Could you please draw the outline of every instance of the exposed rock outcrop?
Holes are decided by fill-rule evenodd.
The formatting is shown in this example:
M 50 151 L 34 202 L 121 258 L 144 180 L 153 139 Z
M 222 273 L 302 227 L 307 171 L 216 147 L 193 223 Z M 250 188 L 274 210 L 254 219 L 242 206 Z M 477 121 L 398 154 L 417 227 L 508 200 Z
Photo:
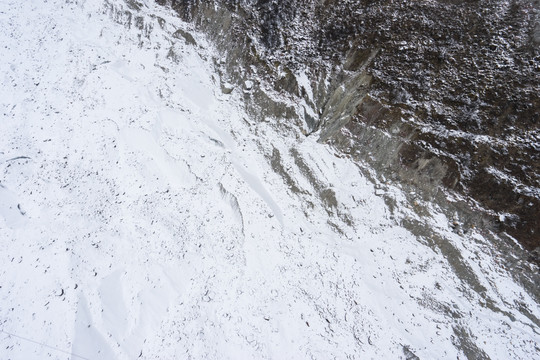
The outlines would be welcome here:
M 220 62 L 225 81 L 238 84 L 251 79 L 255 85 L 246 95 L 246 102 L 259 119 L 270 117 L 290 119 L 289 125 L 303 126 L 306 133 L 314 133 L 358 161 L 366 161 L 387 178 L 420 189 L 425 197 L 447 204 L 447 191 L 455 195 L 453 208 L 460 208 L 465 217 L 491 219 L 488 229 L 515 237 L 532 254 L 530 258 L 537 262 L 540 243 L 540 91 L 539 2 L 491 0 L 473 2 L 448 0 L 404 2 L 391 0 L 321 1 L 296 0 L 236 1 L 228 0 L 198 1 L 155 0 L 160 4 L 170 6 L 183 18 L 207 33 L 228 60 Z M 308 83 L 300 81 L 301 74 L 305 74 Z

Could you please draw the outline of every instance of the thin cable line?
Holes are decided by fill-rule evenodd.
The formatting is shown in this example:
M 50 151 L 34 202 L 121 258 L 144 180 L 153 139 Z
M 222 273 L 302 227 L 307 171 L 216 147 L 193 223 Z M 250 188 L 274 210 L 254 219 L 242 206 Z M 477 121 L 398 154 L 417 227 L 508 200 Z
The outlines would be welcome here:
M 86 360 L 92 360 L 90 359 L 82 356 L 66 351 L 60 349 L 52 346 L 29 339 L 12 333 L 7 332 L 3 330 L 0 330 L 0 332 L 4 333 L 8 335 L 36 344 L 67 354 L 72 356 Z

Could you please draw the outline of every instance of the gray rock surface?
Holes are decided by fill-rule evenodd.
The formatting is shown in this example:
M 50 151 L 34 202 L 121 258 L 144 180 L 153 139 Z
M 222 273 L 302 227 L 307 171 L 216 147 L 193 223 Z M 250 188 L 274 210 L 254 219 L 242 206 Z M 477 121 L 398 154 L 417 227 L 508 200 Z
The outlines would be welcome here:
M 246 101 L 261 120 L 267 117 L 287 118 L 292 126 L 306 126 L 306 134 L 314 133 L 356 161 L 369 163 L 380 175 L 420 191 L 424 197 L 461 212 L 468 222 L 504 237 L 508 235 L 518 240 L 529 252 L 530 260 L 538 263 L 540 239 L 540 54 L 538 43 L 539 1 L 514 1 L 488 0 L 471 2 L 450 0 L 405 2 L 388 0 L 374 1 L 243 0 L 183 1 L 156 0 L 159 4 L 171 6 L 184 19 L 192 22 L 212 38 L 228 60 L 222 64 L 223 76 L 237 85 L 256 76 L 265 83 L 246 94 Z M 298 71 L 306 71 L 313 96 L 297 79 Z M 448 204 L 448 194 L 452 194 L 453 202 Z M 303 101 L 306 106 L 293 106 Z

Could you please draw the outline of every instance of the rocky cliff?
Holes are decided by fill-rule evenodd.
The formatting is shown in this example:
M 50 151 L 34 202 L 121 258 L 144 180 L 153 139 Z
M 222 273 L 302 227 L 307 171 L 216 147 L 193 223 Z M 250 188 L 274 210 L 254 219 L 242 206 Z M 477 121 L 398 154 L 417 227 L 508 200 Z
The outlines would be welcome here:
M 286 119 L 286 125 L 303 126 L 306 133 L 332 144 L 343 154 L 373 167 L 383 179 L 409 186 L 416 196 L 435 201 L 455 212 L 465 226 L 481 226 L 511 241 L 508 235 L 518 240 L 530 252 L 532 261 L 537 261 L 540 242 L 540 73 L 540 22 L 538 1 L 456 1 L 448 0 L 407 2 L 390 0 L 320 1 L 295 0 L 237 1 L 226 0 L 198 1 L 156 0 L 162 5 L 170 6 L 183 18 L 206 32 L 224 53 L 220 64 L 225 82 L 243 86 L 244 82 L 254 80 L 254 88 L 245 89 L 247 102 L 260 119 L 271 117 Z

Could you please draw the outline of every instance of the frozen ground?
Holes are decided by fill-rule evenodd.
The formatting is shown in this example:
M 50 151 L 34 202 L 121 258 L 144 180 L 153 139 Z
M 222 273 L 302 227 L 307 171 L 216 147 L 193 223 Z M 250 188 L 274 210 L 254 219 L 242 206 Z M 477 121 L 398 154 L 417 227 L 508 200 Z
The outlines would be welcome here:
M 220 58 L 204 38 L 151 1 L 137 10 L 120 1 L 3 0 L 0 4 L 0 265 L 0 358 L 5 359 L 366 359 L 441 359 L 445 358 L 540 359 L 539 305 L 498 265 L 497 255 L 479 233 L 456 234 L 449 220 L 429 206 L 425 217 L 419 217 L 397 188 L 369 182 L 356 165 L 310 138 L 279 124 L 285 120 L 276 119 L 255 123 L 243 111 L 240 88 L 223 95 L 211 59 Z M 433 229 L 426 237 L 414 236 L 401 224 L 413 220 Z M 172 35 L 178 28 L 191 32 L 197 46 Z M 450 259 L 447 249 L 456 251 Z

